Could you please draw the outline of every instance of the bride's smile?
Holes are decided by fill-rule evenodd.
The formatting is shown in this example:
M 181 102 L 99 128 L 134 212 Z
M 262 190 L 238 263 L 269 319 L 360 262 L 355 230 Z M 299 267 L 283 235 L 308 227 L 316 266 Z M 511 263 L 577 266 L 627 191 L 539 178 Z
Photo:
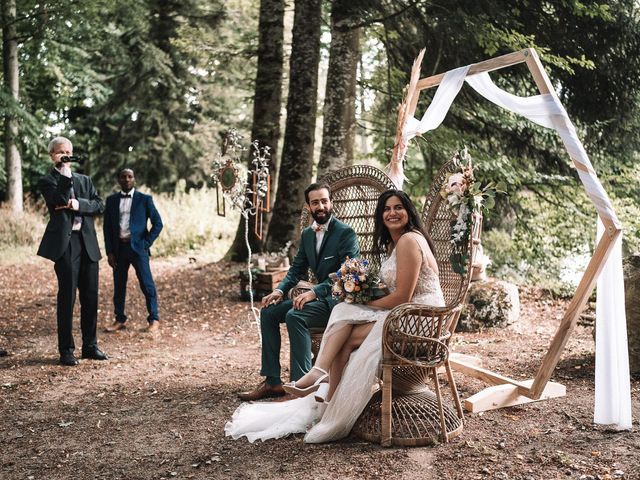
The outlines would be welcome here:
M 400 199 L 396 196 L 392 196 L 386 202 L 383 214 L 384 225 L 391 231 L 404 230 L 408 222 L 408 215 Z

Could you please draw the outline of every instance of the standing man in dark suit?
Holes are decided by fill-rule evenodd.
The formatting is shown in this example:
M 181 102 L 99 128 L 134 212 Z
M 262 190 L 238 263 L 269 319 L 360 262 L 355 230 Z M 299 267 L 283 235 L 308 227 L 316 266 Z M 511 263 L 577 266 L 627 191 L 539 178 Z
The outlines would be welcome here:
M 125 300 L 129 266 L 133 265 L 142 291 L 145 297 L 148 314 L 146 331 L 155 332 L 159 327 L 157 292 L 149 265 L 150 248 L 160 233 L 163 227 L 162 221 L 151 196 L 135 190 L 135 176 L 132 169 L 126 168 L 119 172 L 118 177 L 121 192 L 110 195 L 107 199 L 104 221 L 104 236 L 109 265 L 113 268 L 114 280 L 114 309 L 116 319 L 106 331 L 113 332 L 126 328 Z M 152 228 L 147 230 L 149 220 Z
M 286 277 L 272 293 L 263 298 L 261 311 L 262 357 L 261 375 L 267 378 L 254 390 L 238 394 L 239 398 L 246 401 L 256 400 L 267 397 L 276 397 L 284 395 L 280 373 L 281 369 L 279 359 L 281 343 L 280 332 L 280 323 L 286 323 L 290 341 L 291 365 L 291 380 L 297 380 L 311 369 L 311 341 L 309 327 L 326 327 L 332 309 L 337 302 L 331 295 L 332 282 L 328 275 L 337 271 L 347 257 L 356 258 L 360 252 L 356 235 L 352 228 L 332 216 L 331 190 L 329 185 L 313 183 L 305 191 L 305 201 L 315 222 L 302 232 L 300 246 Z M 298 296 L 294 300 L 285 299 L 288 292 L 301 280 L 305 279 L 310 268 L 319 283 L 311 290 Z
M 77 289 L 80 295 L 81 308 L 82 358 L 106 360 L 107 356 L 98 348 L 96 333 L 98 302 L 98 283 L 99 267 L 98 262 L 101 257 L 94 224 L 94 216 L 102 214 L 104 207 L 102 199 L 98 196 L 90 177 L 72 172 L 70 165 L 73 149 L 71 142 L 66 137 L 56 137 L 50 141 L 48 149 L 54 168 L 39 180 L 38 186 L 45 199 L 50 217 L 37 254 L 55 262 L 55 270 L 58 282 L 57 313 L 58 344 L 61 364 L 69 366 L 77 365 L 78 361 L 74 355 L 75 347 L 72 332 L 73 311 Z

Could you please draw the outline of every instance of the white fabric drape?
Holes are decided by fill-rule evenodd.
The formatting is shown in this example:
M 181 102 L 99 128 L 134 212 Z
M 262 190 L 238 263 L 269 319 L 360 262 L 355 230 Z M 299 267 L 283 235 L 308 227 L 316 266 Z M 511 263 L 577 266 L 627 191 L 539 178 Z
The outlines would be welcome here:
M 629 365 L 625 303 L 625 296 L 623 284 L 621 235 L 597 281 L 596 322 L 596 361 L 595 380 L 596 384 L 594 416 L 594 422 L 600 424 L 612 424 L 621 430 L 632 429 L 631 398 L 629 376 Z M 604 225 L 598 218 L 597 241 L 601 238 L 605 231 Z M 619 288 L 608 289 L 607 285 L 620 286 Z
M 437 128 L 443 121 L 464 80 L 481 95 L 496 104 L 508 110 L 521 115 L 542 126 L 555 129 L 559 134 L 570 156 L 579 166 L 578 175 L 601 217 L 611 220 L 616 225 L 620 225 L 609 198 L 598 179 L 573 125 L 556 95 L 546 94 L 529 97 L 519 97 L 504 91 L 497 87 L 486 72 L 467 77 L 469 66 L 451 70 L 445 74 L 432 103 L 420 121 L 409 117 L 403 129 L 403 141 L 407 142 L 415 136 Z M 624 287 L 622 273 L 621 234 L 599 278 L 597 315 L 595 405 L 594 422 L 613 425 L 620 429 L 631 429 L 630 384 L 626 335 L 626 320 L 624 304 Z
M 403 130 L 403 136 L 406 145 L 409 140 L 417 135 L 436 128 L 442 123 L 453 101 L 462 87 L 470 66 L 462 67 L 446 72 L 432 102 L 420 121 L 411 116 L 408 117 Z

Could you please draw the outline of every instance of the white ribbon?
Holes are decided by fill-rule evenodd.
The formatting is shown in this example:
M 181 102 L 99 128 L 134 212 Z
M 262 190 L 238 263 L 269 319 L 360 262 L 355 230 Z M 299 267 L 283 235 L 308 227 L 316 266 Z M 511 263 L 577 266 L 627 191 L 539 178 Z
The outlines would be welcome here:
M 486 72 L 466 77 L 470 66 L 449 71 L 445 74 L 432 102 L 420 121 L 412 117 L 408 118 L 403 129 L 403 141 L 407 142 L 415 136 L 437 128 L 443 121 L 464 80 L 481 95 L 505 109 L 521 115 L 541 126 L 555 129 L 559 134 L 572 160 L 584 167 L 577 169 L 579 177 L 600 216 L 609 219 L 616 225 L 620 225 L 610 200 L 597 177 L 586 152 L 565 110 L 556 95 L 546 94 L 529 97 L 519 97 L 504 91 L 497 87 Z M 596 365 L 594 423 L 613 424 L 619 429 L 630 429 L 632 424 L 630 388 L 621 248 L 622 238 L 620 234 L 598 280 L 598 291 L 596 315 L 597 332 L 596 337 Z

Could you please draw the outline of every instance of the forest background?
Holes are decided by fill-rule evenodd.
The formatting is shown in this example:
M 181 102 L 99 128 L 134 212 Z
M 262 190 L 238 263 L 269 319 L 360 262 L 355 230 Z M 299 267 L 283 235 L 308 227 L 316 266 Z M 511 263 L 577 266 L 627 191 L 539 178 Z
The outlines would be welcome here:
M 412 63 L 421 48 L 426 48 L 422 77 L 528 47 L 536 48 L 625 228 L 623 248 L 628 253 L 640 250 L 640 129 L 640 10 L 636 1 L 518 0 L 513 1 L 307 0 L 107 0 L 73 1 L 2 0 L 3 68 L 0 108 L 4 118 L 1 149 L 6 161 L 0 171 L 0 261 L 21 262 L 33 256 L 48 218 L 36 182 L 51 166 L 46 147 L 52 135 L 67 135 L 84 161 L 76 170 L 91 175 L 102 197 L 116 189 L 115 174 L 125 166 L 133 167 L 142 190 L 153 192 L 166 227 L 155 248 L 155 255 L 207 252 L 237 260 L 246 258 L 243 225 L 237 214 L 218 218 L 209 175 L 227 129 L 238 129 L 247 143 L 254 139 L 271 148 L 273 210 L 264 243 L 251 235 L 253 249 L 274 252 L 299 235 L 298 219 L 306 184 L 329 170 L 358 162 L 386 167 L 393 147 L 397 113 Z M 483 241 L 493 275 L 521 283 L 527 281 L 566 294 L 593 251 L 596 215 L 558 136 L 488 103 L 465 86 L 440 128 L 411 143 L 405 167 L 407 191 L 419 205 L 434 173 L 457 150 L 467 145 L 476 162 L 479 179 L 508 185 L 484 227 Z M 537 94 L 526 68 L 520 65 L 491 75 L 498 85 L 518 95 Z M 435 91 L 423 91 L 416 113 L 422 115 Z

